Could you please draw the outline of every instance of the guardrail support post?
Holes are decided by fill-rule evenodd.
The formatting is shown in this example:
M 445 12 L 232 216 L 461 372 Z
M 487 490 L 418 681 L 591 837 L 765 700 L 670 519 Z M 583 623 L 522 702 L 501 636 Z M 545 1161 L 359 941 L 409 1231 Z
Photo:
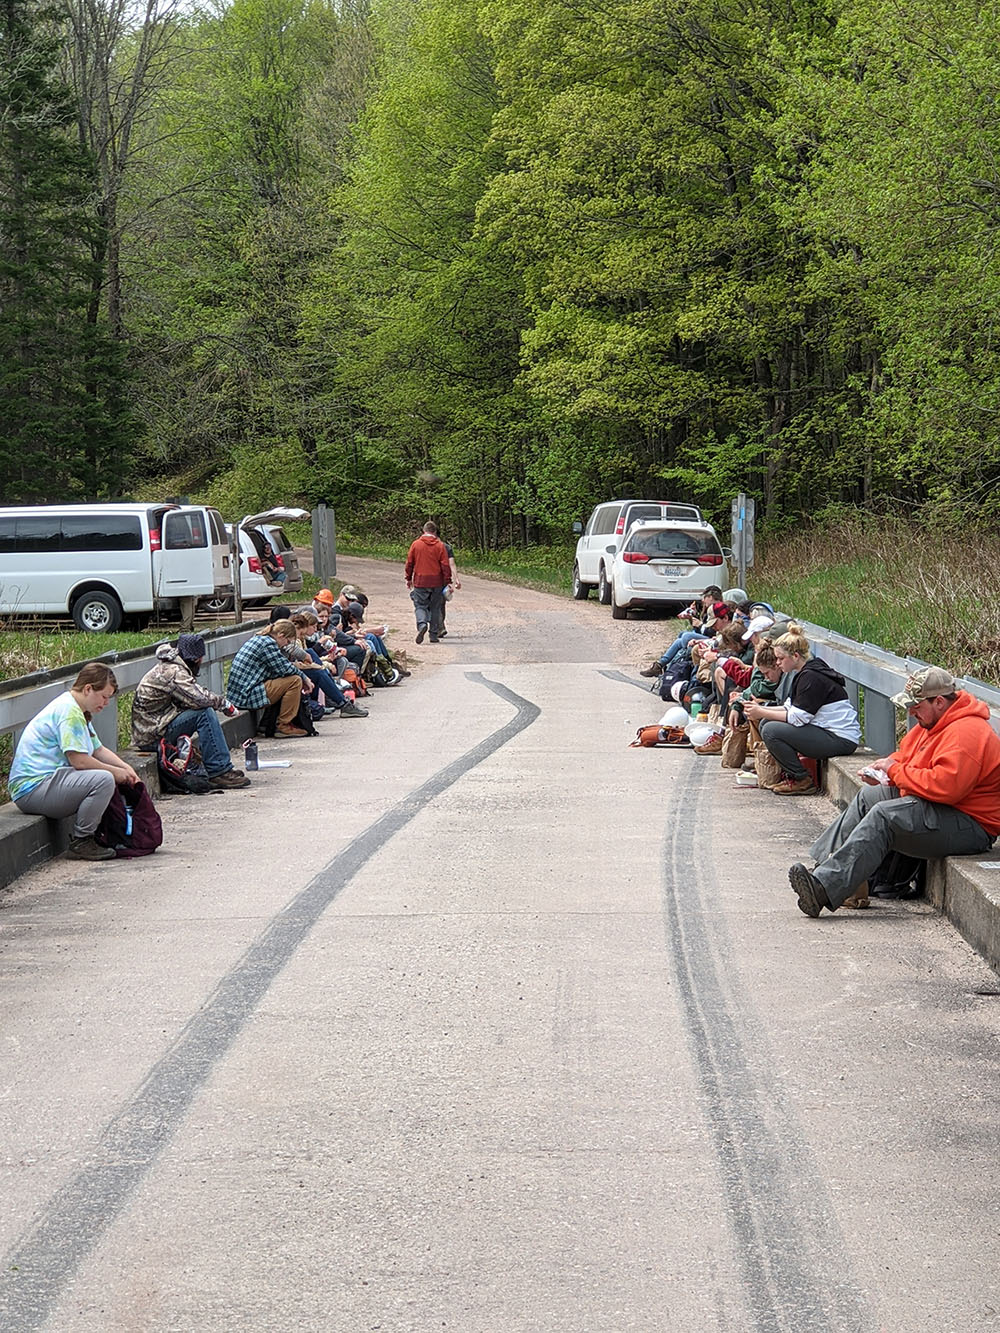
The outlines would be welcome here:
M 896 710 L 890 700 L 867 688 L 864 695 L 864 736 L 866 744 L 880 756 L 885 757 L 896 750 Z

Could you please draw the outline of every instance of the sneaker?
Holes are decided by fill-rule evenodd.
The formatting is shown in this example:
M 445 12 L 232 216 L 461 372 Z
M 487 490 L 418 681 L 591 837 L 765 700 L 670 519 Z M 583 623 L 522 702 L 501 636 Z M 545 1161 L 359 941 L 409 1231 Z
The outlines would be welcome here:
M 736 775 L 735 785 L 739 787 L 757 789 L 759 785 L 756 772 L 741 771 Z
M 789 870 L 789 879 L 792 889 L 797 895 L 799 909 L 806 915 L 812 918 L 818 918 L 823 908 L 832 909 L 822 885 L 802 863 L 796 863 Z
M 93 862 L 106 860 L 115 858 L 116 854 L 113 848 L 99 846 L 93 836 L 72 838 L 66 854 L 69 859 L 75 859 Z
M 340 711 L 341 718 L 363 718 L 369 716 L 368 710 L 361 708 L 354 703 L 348 702 Z
M 295 726 L 285 728 L 277 727 L 275 734 L 285 738 L 300 738 L 310 734 L 303 729 Z
M 663 672 L 663 668 L 658 661 L 649 667 L 639 671 L 640 676 L 648 678 L 652 678 L 660 676 Z
M 428 628 L 427 623 L 423 623 L 418 626 L 415 642 L 420 645 L 423 641 Z
M 224 789 L 235 789 L 247 787 L 251 785 L 250 781 L 243 772 L 233 769 L 209 776 L 209 783 L 213 788 Z
M 819 789 L 810 777 L 806 775 L 800 779 L 787 778 L 771 787 L 772 793 L 782 795 L 806 795 L 817 794 Z

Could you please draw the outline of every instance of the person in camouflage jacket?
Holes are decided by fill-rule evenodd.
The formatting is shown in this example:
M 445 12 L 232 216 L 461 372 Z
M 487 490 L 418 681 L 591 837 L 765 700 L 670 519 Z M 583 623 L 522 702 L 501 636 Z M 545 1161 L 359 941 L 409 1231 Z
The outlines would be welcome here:
M 206 649 L 201 635 L 181 634 L 176 645 L 162 644 L 156 650 L 157 664 L 141 680 L 135 691 L 132 713 L 132 741 L 137 749 L 155 749 L 163 738 L 174 744 L 181 735 L 198 735 L 203 761 L 211 783 L 221 788 L 249 786 L 249 779 L 232 765 L 228 746 L 215 710 L 236 711 L 224 697 L 207 690 L 195 679 Z

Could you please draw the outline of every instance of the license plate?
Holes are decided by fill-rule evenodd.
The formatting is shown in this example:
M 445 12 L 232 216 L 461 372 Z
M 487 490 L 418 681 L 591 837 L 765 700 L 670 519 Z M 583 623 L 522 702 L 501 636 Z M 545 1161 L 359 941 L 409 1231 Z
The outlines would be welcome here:
M 657 566 L 661 575 L 674 578 L 681 577 L 685 572 L 683 567 L 673 566 Z

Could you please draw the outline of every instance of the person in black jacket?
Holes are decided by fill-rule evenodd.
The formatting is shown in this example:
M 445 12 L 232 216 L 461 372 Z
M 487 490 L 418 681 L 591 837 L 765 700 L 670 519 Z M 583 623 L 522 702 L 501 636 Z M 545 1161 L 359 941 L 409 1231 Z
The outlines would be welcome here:
M 764 705 L 751 702 L 745 705 L 746 717 L 758 723 L 761 739 L 785 772 L 785 780 L 770 788 L 777 795 L 803 795 L 815 793 L 818 789 L 799 756 L 817 759 L 854 753 L 861 739 L 861 730 L 857 712 L 848 697 L 844 678 L 821 659 L 812 656 L 808 641 L 798 625 L 790 623 L 783 635 L 773 642 L 779 668 L 786 674 L 794 673 L 790 692 L 784 704 Z

